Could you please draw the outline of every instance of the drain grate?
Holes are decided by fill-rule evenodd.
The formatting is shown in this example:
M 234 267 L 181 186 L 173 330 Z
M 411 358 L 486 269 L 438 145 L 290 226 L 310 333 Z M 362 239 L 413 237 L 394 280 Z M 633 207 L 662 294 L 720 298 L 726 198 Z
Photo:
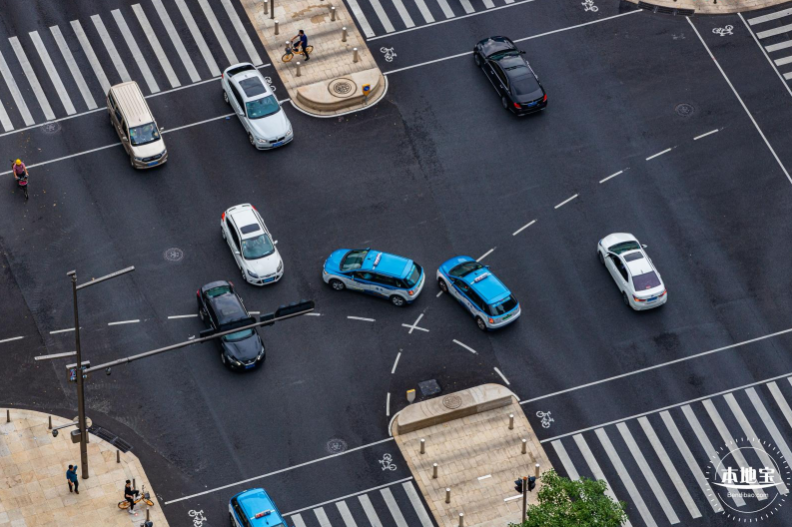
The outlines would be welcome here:
M 675 106 L 675 111 L 678 115 L 683 117 L 687 117 L 691 116 L 694 112 L 694 107 L 691 105 L 686 103 L 682 103 Z
M 90 433 L 102 439 L 116 447 L 119 450 L 124 453 L 128 452 L 132 449 L 132 445 L 127 442 L 108 430 L 97 426 L 92 426 L 87 429 Z
M 675 16 L 679 15 L 682 16 L 693 16 L 695 12 L 693 9 L 681 9 L 675 8 L 656 5 L 641 1 L 638 4 L 639 8 L 650 11 L 655 13 L 668 14 Z
M 352 80 L 344 78 L 340 78 L 329 82 L 328 89 L 331 95 L 340 98 L 346 98 L 351 96 L 357 89 L 357 85 Z

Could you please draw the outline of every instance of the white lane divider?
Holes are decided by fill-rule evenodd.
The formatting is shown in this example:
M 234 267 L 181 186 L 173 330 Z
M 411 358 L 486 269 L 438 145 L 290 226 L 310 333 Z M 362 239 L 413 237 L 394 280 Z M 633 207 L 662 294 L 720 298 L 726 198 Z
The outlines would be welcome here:
M 494 371 L 500 376 L 507 385 L 510 385 L 510 383 L 503 373 L 496 367 L 494 367 Z
M 660 156 L 671 151 L 672 149 L 673 148 L 668 148 L 664 150 L 651 156 L 646 158 L 646 161 L 648 161 Z
M 576 194 L 555 206 L 554 209 L 558 209 L 563 206 L 577 198 L 580 194 Z
M 18 336 L 16 337 L 9 338 L 1 340 L 0 339 L 0 344 L 15 341 L 20 340 L 24 338 L 23 336 Z
M 395 374 L 396 369 L 400 359 L 401 353 L 402 352 L 398 352 L 392 368 L 391 374 Z
M 453 343 L 454 343 L 476 355 L 478 354 L 477 351 L 468 346 L 461 342 L 455 339 L 454 338 Z
M 108 326 L 122 325 L 129 324 L 139 323 L 141 319 L 133 319 L 135 320 L 131 320 L 112 322 L 108 323 Z
M 355 320 L 367 322 L 375 322 L 375 319 L 369 318 L 360 317 L 354 316 L 347 316 L 347 318 L 351 320 Z
M 68 329 L 55 330 L 48 332 L 52 335 L 65 333 L 70 332 L 74 332 L 74 328 L 66 328 Z
M 387 393 L 386 404 L 386 416 L 389 417 L 390 415 L 390 400 L 391 396 L 390 392 Z
M 199 316 L 196 314 L 190 314 L 188 315 L 183 315 L 167 316 L 168 320 L 182 319 L 191 318 L 195 318 Z
M 315 312 L 310 312 L 312 313 L 306 313 L 305 316 L 312 316 L 316 317 L 323 316 L 319 313 Z
M 716 133 L 720 131 L 719 129 L 715 129 L 713 130 L 698 136 L 694 137 L 694 141 L 708 136 L 712 134 Z
M 601 184 L 623 173 L 623 170 L 621 170 L 599 181 L 600 185 Z
M 513 237 L 517 235 L 529 227 L 536 223 L 537 220 L 535 219 L 530 222 L 519 229 L 513 233 Z
M 443 292 L 441 289 L 441 292 L 440 290 L 436 296 L 436 298 L 440 298 L 438 297 L 442 296 Z
M 495 248 L 493 248 L 491 249 L 477 259 L 476 261 L 479 262 L 494 252 Z

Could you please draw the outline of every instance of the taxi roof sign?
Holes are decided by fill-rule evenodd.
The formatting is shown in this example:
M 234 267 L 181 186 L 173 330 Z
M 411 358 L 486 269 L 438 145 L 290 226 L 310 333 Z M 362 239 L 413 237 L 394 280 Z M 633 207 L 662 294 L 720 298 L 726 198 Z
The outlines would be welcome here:
M 490 276 L 491 276 L 491 273 L 487 272 L 486 272 L 484 273 L 483 273 L 479 276 L 473 280 L 473 283 L 477 283 L 481 281 Z
M 258 519 L 269 515 L 273 512 L 275 512 L 271 509 L 270 509 L 263 511 L 256 514 L 253 518 L 254 519 Z

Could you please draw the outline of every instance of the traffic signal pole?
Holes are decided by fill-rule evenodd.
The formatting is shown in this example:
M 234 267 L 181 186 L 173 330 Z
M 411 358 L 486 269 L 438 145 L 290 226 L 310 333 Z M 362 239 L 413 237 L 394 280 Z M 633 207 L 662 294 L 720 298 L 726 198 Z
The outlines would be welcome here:
M 76 375 L 78 404 L 78 426 L 80 437 L 81 473 L 84 480 L 89 478 L 87 447 L 87 434 L 85 410 L 84 387 L 84 376 L 81 368 L 82 364 L 80 338 L 77 293 L 77 280 L 76 271 L 71 271 L 66 275 L 71 278 L 73 294 L 74 324 L 75 330 L 76 361 L 77 361 Z

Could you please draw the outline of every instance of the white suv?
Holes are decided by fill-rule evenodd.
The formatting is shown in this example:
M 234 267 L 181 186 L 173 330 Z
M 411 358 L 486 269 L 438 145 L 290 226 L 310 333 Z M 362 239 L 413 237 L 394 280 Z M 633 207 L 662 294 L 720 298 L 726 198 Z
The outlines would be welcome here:
M 261 286 L 277 282 L 282 278 L 284 266 L 280 255 L 271 236 L 258 211 L 251 204 L 242 204 L 230 208 L 221 215 L 221 229 L 222 237 L 226 240 L 243 277 L 248 283 Z
M 287 144 L 293 140 L 293 134 L 292 125 L 282 109 L 271 88 L 259 71 L 251 63 L 241 63 L 228 68 L 223 72 L 221 80 L 224 101 L 233 107 L 243 126 L 248 133 L 250 143 L 258 149 L 267 150 Z

